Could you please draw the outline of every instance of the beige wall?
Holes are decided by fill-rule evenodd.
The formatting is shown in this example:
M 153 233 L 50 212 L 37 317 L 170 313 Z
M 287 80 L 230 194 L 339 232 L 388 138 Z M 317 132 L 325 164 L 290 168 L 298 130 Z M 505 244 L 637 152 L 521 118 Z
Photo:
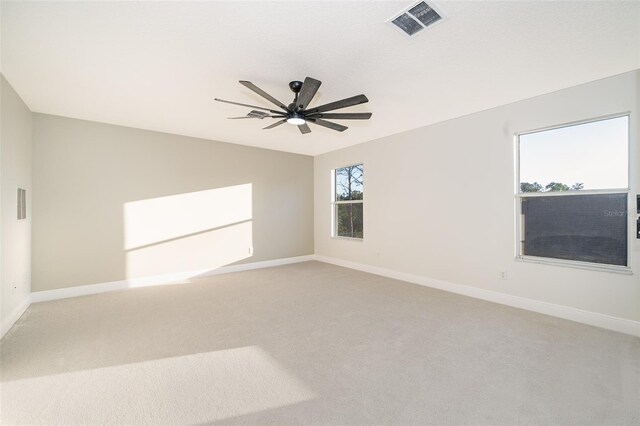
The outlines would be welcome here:
M 40 114 L 34 114 L 33 135 L 34 204 L 30 210 L 33 215 L 33 291 L 45 290 L 185 271 L 203 271 L 234 262 L 249 262 L 310 254 L 318 254 L 633 320 L 640 320 L 640 242 L 630 233 L 632 275 L 519 262 L 514 259 L 514 133 L 627 111 L 631 113 L 631 195 L 640 192 L 638 129 L 640 72 L 632 72 L 329 153 L 315 158 Z M 365 163 L 365 241 L 357 242 L 330 238 L 330 173 L 333 168 L 358 162 Z M 5 134 L 13 130 L 3 128 L 3 232 L 6 206 L 15 204 L 13 189 L 5 201 L 5 164 L 16 162 L 5 158 Z M 21 123 L 19 134 L 29 140 L 28 110 L 22 104 L 19 121 L 7 118 L 3 107 L 3 122 Z M 5 273 L 3 269 L 3 308 L 6 304 Z M 499 280 L 499 271 L 507 271 L 508 280 Z
M 230 263 L 258 261 L 313 254 L 313 158 L 305 156 L 41 114 L 34 114 L 33 291 L 37 291 L 190 271 L 207 271 Z
M 0 96 L 1 100 L 0 117 L 0 135 L 1 229 L 2 250 L 0 259 L 1 281 L 0 303 L 2 326 L 2 330 L 7 331 L 9 320 L 20 314 L 16 311 L 27 301 L 31 288 L 31 220 L 33 211 L 31 203 L 32 186 L 31 173 L 32 166 L 31 159 L 32 118 L 31 112 L 3 76 L 0 75 Z M 17 188 L 27 189 L 27 219 L 17 220 Z
M 629 275 L 515 261 L 514 164 L 514 133 L 612 114 L 631 111 L 631 189 L 630 212 L 635 211 L 635 195 L 640 191 L 638 114 L 640 110 L 640 72 L 633 72 L 377 140 L 315 157 L 315 254 L 489 290 L 633 320 L 640 320 L 640 242 L 634 236 L 636 214 L 631 214 L 629 235 L 632 252 L 630 261 L 635 275 Z M 330 176 L 332 168 L 364 162 L 365 178 L 364 214 L 365 238 L 360 242 L 331 238 Z M 507 280 L 499 280 L 499 271 L 507 271 Z

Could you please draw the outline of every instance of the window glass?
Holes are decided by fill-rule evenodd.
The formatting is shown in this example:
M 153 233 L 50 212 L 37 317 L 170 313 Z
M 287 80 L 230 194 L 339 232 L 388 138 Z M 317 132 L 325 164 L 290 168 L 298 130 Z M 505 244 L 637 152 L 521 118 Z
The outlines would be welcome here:
M 363 203 L 345 203 L 345 204 L 336 204 L 336 218 L 337 222 L 336 230 L 337 236 L 353 238 L 363 238 Z
M 335 179 L 336 187 L 335 189 L 336 201 L 357 200 L 363 200 L 363 165 L 360 164 L 341 168 L 335 170 Z
M 623 116 L 520 135 L 518 139 L 519 147 L 519 200 L 520 204 L 519 227 L 519 256 L 567 260 L 628 267 L 628 221 L 627 202 L 629 181 L 628 174 L 629 116 Z M 584 192 L 597 189 L 599 192 Z
M 519 139 L 520 165 L 520 192 L 536 192 L 628 188 L 628 151 L 629 117 L 624 116 L 521 135 Z
M 589 194 L 581 195 L 528 197 L 522 199 L 522 217 L 524 232 L 522 254 L 532 256 L 627 266 L 627 194 Z

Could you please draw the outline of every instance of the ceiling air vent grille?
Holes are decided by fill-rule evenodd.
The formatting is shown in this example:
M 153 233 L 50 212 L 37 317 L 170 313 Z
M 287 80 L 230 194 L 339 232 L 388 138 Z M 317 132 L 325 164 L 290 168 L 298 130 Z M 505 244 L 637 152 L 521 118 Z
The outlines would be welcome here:
M 436 24 L 443 21 L 445 17 L 439 8 L 435 7 L 433 4 L 429 4 L 424 1 L 420 1 L 413 4 L 389 20 L 393 25 L 399 29 L 405 34 L 411 37 L 419 33 L 423 30 Z

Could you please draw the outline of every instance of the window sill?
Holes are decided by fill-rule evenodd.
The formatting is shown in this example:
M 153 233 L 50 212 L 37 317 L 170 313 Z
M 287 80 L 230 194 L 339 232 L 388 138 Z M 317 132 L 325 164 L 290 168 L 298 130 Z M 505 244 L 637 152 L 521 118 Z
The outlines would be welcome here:
M 331 238 L 335 240 L 342 240 L 359 242 L 363 242 L 363 238 L 346 237 L 338 236 L 332 236 Z
M 515 260 L 523 262 L 549 265 L 573 268 L 615 273 L 627 275 L 633 275 L 633 272 L 631 268 L 627 266 L 621 266 L 601 264 L 586 262 L 565 260 L 531 256 L 516 256 Z

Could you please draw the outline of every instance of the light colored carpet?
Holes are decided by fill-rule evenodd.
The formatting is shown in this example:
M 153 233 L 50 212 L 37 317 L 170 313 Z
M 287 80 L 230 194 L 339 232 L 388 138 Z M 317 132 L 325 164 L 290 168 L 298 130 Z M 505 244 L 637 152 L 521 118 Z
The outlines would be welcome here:
M 1 421 L 6 424 L 335 424 L 640 424 L 640 339 L 634 337 L 317 262 L 305 263 L 199 279 L 190 284 L 129 290 L 32 305 L 1 343 Z

